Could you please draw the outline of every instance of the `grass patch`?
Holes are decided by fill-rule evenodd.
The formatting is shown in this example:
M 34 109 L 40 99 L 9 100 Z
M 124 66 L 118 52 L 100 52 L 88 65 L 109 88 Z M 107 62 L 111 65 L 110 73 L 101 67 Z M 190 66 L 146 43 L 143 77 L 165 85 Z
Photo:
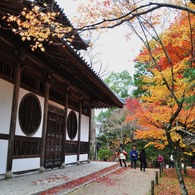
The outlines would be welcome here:
M 159 184 L 160 185 L 156 186 L 155 185 L 154 194 L 163 195 L 168 195 L 172 194 L 177 195 L 181 195 L 181 191 L 178 179 L 177 178 L 176 170 L 174 169 L 164 169 L 164 171 L 161 178 L 159 178 Z M 184 180 L 186 185 L 187 191 L 188 189 L 188 194 L 193 195 L 195 195 L 195 169 L 187 169 L 188 175 L 189 176 L 184 176 Z

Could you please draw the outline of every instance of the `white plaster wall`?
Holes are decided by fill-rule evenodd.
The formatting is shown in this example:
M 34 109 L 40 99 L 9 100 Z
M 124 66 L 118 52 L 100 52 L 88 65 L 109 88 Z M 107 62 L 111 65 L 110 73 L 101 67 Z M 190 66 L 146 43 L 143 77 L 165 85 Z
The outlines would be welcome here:
M 6 172 L 7 155 L 8 149 L 8 140 L 0 140 L 0 174 L 5 174 Z
M 10 83 L 1 79 L 0 80 L 0 133 L 7 134 L 9 134 L 9 130 L 11 114 L 12 101 L 13 93 L 13 84 Z
M 65 156 L 65 164 L 76 163 L 77 161 L 77 155 L 67 155 L 69 156 Z
M 84 161 L 88 160 L 88 154 L 80 154 L 79 157 L 79 161 Z
M 13 160 L 12 171 L 13 172 L 23 171 L 35 169 L 39 169 L 40 167 L 40 158 L 26 158 L 22 159 L 15 159 Z
M 72 141 L 78 141 L 78 134 L 79 120 L 79 113 L 73 110 L 75 113 L 77 118 L 77 133 L 75 137 Z M 66 140 L 71 140 L 68 135 L 68 131 L 66 128 Z M 68 112 L 67 116 L 67 120 L 68 120 L 68 116 L 71 110 L 72 111 L 71 109 L 70 109 L 68 109 L 67 114 Z
M 88 142 L 89 138 L 89 117 L 88 117 L 84 115 L 82 115 L 81 118 L 81 134 L 80 141 L 84 141 Z
M 41 112 L 42 116 L 40 125 L 37 131 L 32 137 L 42 137 L 42 126 L 43 118 L 44 102 L 44 98 L 35 94 L 33 95 L 36 95 L 40 102 L 41 108 Z M 17 114 L 16 129 L 16 131 L 15 135 L 24 136 L 26 136 L 21 129 L 19 123 L 19 119 Z M 25 94 L 26 95 L 27 93 L 31 93 L 30 92 L 24 89 L 20 88 L 19 95 L 18 110 L 19 108 L 19 106 L 21 101 Z

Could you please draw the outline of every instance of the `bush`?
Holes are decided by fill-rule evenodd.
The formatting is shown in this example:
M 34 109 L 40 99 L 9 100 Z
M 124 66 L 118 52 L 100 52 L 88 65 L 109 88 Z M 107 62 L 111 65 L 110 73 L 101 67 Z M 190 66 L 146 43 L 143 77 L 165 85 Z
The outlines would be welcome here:
M 98 159 L 105 161 L 107 161 L 110 157 L 111 159 L 111 155 L 113 153 L 109 150 L 104 149 L 100 149 L 98 152 Z

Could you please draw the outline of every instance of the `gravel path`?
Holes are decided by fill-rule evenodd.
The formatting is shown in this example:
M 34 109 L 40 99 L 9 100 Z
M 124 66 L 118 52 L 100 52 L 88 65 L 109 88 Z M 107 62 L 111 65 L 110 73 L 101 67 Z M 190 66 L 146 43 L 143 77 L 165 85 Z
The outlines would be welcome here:
M 68 194 L 71 195 L 76 195 L 74 194 L 81 195 L 87 195 L 91 194 L 96 195 L 142 195 L 149 194 L 149 192 L 151 188 L 151 180 L 154 180 L 155 176 L 155 172 L 158 170 L 152 169 L 147 169 L 146 172 L 141 172 L 138 167 L 136 170 L 129 168 L 121 168 L 121 169 L 114 172 L 106 176 L 99 179 L 94 183 L 86 186 L 70 193 Z
M 58 169 L 50 171 L 47 171 L 43 173 L 35 172 L 33 175 L 32 173 L 27 175 L 21 176 L 19 176 L 15 175 L 15 177 L 8 179 L 0 179 L 0 195 L 26 195 L 35 194 L 45 190 L 51 188 L 58 186 L 77 179 L 102 170 L 110 167 L 119 163 L 114 162 L 100 162 L 92 161 L 89 163 L 82 164 L 78 166 L 75 165 L 67 167 L 64 169 Z

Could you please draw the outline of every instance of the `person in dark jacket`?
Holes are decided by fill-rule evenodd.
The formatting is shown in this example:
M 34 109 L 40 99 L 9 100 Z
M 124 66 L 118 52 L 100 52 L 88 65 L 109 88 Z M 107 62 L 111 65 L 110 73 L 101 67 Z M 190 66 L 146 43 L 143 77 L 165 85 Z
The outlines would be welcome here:
M 137 169 L 136 168 L 136 162 L 138 159 L 138 153 L 135 146 L 134 148 L 133 146 L 133 149 L 130 153 L 131 159 L 130 157 L 131 163 L 131 168 Z
M 140 168 L 141 172 L 143 167 L 143 171 L 145 171 L 146 165 L 146 153 L 144 148 L 143 148 L 140 154 L 140 160 L 141 166 Z

